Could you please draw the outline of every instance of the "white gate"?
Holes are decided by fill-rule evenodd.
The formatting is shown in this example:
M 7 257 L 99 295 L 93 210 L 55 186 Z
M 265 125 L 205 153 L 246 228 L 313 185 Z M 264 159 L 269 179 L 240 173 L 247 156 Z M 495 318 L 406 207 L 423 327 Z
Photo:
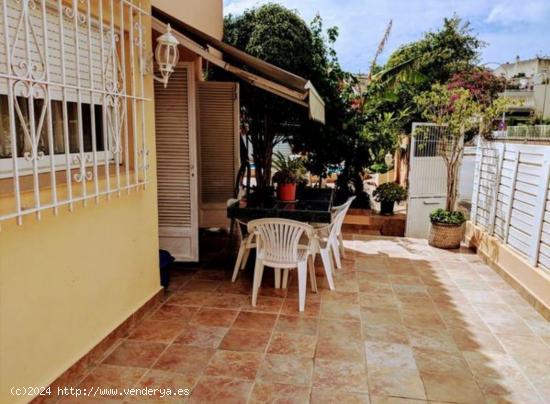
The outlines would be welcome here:
M 430 226 L 429 215 L 435 209 L 445 207 L 447 178 L 445 160 L 439 155 L 439 144 L 442 137 L 446 135 L 445 127 L 427 123 L 413 123 L 410 151 L 409 190 L 407 205 L 406 237 L 427 238 Z

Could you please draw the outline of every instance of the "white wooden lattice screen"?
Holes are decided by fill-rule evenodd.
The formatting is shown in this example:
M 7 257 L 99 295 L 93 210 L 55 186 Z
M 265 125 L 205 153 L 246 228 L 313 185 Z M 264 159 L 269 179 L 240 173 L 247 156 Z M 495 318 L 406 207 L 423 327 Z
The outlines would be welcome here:
M 145 128 L 145 88 L 144 81 L 146 46 L 144 23 L 149 14 L 141 8 L 139 1 L 119 0 L 2 0 L 0 8 L 0 193 L 11 189 L 13 204 L 0 204 L 0 221 L 15 218 L 21 224 L 23 215 L 34 213 L 39 220 L 42 210 L 52 209 L 56 214 L 60 206 L 66 205 L 72 210 L 74 203 L 91 199 L 99 202 L 101 196 L 109 197 L 147 184 L 148 155 Z
M 478 146 L 471 220 L 490 234 L 495 236 L 525 257 L 530 263 L 550 271 L 550 145 L 517 144 L 494 141 L 490 142 L 481 141 Z

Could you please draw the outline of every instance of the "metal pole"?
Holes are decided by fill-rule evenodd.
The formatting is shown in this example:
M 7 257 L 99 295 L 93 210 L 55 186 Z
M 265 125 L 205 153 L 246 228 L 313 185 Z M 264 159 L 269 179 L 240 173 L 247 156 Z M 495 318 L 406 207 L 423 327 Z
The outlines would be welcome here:
M 543 119 L 545 118 L 545 114 L 546 110 L 545 108 L 547 95 L 547 90 L 548 84 L 543 84 L 545 89 L 544 91 L 543 108 Z

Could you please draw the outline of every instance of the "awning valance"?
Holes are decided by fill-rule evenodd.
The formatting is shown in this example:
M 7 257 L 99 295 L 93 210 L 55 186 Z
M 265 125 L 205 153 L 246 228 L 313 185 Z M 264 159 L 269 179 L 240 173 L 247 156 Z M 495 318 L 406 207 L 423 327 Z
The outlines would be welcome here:
M 183 46 L 217 66 L 233 74 L 248 83 L 308 108 L 310 119 L 325 123 L 325 115 L 324 102 L 310 81 L 248 54 L 213 37 L 179 20 L 157 8 L 152 7 L 153 29 L 163 32 L 167 23 L 171 25 L 173 33 Z M 243 69 L 237 66 L 248 66 L 251 71 Z M 221 55 L 215 54 L 218 52 L 210 52 L 210 48 L 217 50 Z

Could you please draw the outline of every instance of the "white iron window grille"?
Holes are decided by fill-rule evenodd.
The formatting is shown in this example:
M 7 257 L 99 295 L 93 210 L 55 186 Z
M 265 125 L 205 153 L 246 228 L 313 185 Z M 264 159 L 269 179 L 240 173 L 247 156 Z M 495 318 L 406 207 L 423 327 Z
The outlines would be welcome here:
M 15 218 L 21 225 L 23 216 L 34 212 L 39 220 L 42 210 L 51 209 L 57 214 L 59 207 L 66 205 L 71 211 L 75 203 L 94 199 L 98 204 L 102 196 L 107 197 L 144 186 L 147 182 L 148 154 L 145 127 L 145 113 L 144 56 L 151 51 L 146 50 L 144 24 L 149 15 L 136 0 L 1 0 L 0 20 L 0 221 Z

